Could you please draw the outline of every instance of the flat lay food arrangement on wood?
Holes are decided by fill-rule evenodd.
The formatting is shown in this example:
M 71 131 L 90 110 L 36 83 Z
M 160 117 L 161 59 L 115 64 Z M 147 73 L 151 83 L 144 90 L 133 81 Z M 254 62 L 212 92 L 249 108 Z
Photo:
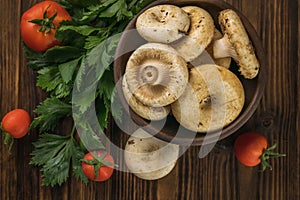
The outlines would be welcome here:
M 299 109 L 298 105 L 299 55 L 297 30 L 291 29 L 292 25 L 299 25 L 297 3 L 286 0 L 282 2 L 255 1 L 250 6 L 246 1 L 196 0 L 137 0 L 133 1 L 121 0 L 62 0 L 56 1 L 47 0 L 28 2 L 5 2 L 2 7 L 11 10 L 17 3 L 19 19 L 9 25 L 1 19 L 4 28 L 1 32 L 1 100 L 1 177 L 1 199 L 99 199 L 300 199 L 300 164 Z M 7 42 L 18 42 L 13 51 Z M 15 35 L 9 34 L 14 23 Z

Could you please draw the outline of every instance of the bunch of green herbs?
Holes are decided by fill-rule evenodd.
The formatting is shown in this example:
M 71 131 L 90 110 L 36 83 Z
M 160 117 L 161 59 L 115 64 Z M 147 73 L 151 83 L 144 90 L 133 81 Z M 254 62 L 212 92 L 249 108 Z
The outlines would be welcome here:
M 88 180 L 82 172 L 80 158 L 81 160 L 87 150 L 81 141 L 75 139 L 75 122 L 68 135 L 57 132 L 57 128 L 63 120 L 69 117 L 73 118 L 79 115 L 86 116 L 90 108 L 97 102 L 95 107 L 98 121 L 102 129 L 107 128 L 111 102 L 114 98 L 114 88 L 112 63 L 114 58 L 115 49 L 118 43 L 118 33 L 122 32 L 128 23 L 140 10 L 154 0 L 62 0 L 58 2 L 69 12 L 72 17 L 73 21 L 66 21 L 62 22 L 56 32 L 55 37 L 65 46 L 56 46 L 43 53 L 38 53 L 31 50 L 25 46 L 25 51 L 29 66 L 37 72 L 37 86 L 43 89 L 49 96 L 34 109 L 37 117 L 32 121 L 31 128 L 38 128 L 41 134 L 39 140 L 33 143 L 35 149 L 32 153 L 31 164 L 40 166 L 43 174 L 43 179 L 42 184 L 48 186 L 60 185 L 68 179 L 70 170 L 74 176 L 84 182 L 88 182 Z M 100 139 L 99 133 L 96 133 L 92 127 L 86 124 L 81 124 L 84 130 L 85 134 L 84 140 L 95 148 L 105 148 Z M 71 98 L 75 91 L 84 93 L 75 100 Z M 92 79 L 85 78 L 90 74 L 94 75 Z M 75 106 L 77 109 L 76 115 L 72 112 Z

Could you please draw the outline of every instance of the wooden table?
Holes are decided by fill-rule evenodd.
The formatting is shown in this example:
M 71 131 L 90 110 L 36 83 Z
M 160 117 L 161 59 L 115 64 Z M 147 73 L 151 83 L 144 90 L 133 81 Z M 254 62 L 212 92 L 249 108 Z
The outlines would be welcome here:
M 111 179 L 103 183 L 90 183 L 85 185 L 72 178 L 60 187 L 41 187 L 41 175 L 39 168 L 29 165 L 30 155 L 33 149 L 32 142 L 37 140 L 38 136 L 35 130 L 29 135 L 15 142 L 11 154 L 1 143 L 0 148 L 0 199 L 4 200 L 9 199 L 157 199 L 235 199 L 270 199 L 295 200 L 300 199 L 300 94 L 299 86 L 300 72 L 299 64 L 300 52 L 299 47 L 300 43 L 299 12 L 300 4 L 295 0 L 225 0 L 240 10 L 248 18 L 255 28 L 263 43 L 269 64 L 267 71 L 266 87 L 259 107 L 248 123 L 232 136 L 220 142 L 209 155 L 202 159 L 197 157 L 200 147 L 191 147 L 180 157 L 176 166 L 170 175 L 157 181 L 146 181 L 136 178 L 133 174 L 116 171 Z M 27 109 L 33 117 L 33 110 L 46 95 L 36 87 L 35 73 L 27 66 L 19 31 L 19 21 L 21 14 L 38 1 L 2 0 L 0 4 L 0 40 L 0 64 L 0 117 L 2 118 L 5 113 L 17 107 Z M 243 166 L 235 159 L 232 148 L 233 137 L 245 131 L 259 131 L 266 135 L 270 143 L 278 142 L 278 152 L 287 153 L 286 157 L 270 161 L 274 171 L 259 172 L 259 167 L 250 168 Z M 113 123 L 111 139 L 119 145 L 124 145 L 125 137 Z

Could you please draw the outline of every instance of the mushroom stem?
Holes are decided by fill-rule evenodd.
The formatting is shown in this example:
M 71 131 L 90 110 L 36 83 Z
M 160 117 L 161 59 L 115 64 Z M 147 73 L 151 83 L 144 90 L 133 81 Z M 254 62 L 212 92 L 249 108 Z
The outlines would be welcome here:
M 232 45 L 229 40 L 228 35 L 225 34 L 221 39 L 215 41 L 213 45 L 213 55 L 215 59 L 230 57 L 231 57 L 235 60 L 238 60 L 238 56 L 236 50 L 235 52 L 235 48 Z
M 144 83 L 153 85 L 157 84 L 157 81 L 159 77 L 159 71 L 156 67 L 151 65 L 147 65 L 147 66 L 142 67 L 141 72 L 141 79 L 142 79 Z

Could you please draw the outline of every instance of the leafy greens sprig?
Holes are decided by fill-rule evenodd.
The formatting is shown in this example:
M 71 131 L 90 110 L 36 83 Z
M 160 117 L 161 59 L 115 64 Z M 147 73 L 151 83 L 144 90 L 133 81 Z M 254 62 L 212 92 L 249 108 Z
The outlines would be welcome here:
M 62 22 L 58 28 L 55 37 L 60 41 L 67 45 L 54 47 L 43 53 L 38 53 L 31 50 L 25 46 L 25 52 L 28 60 L 27 65 L 37 72 L 37 85 L 48 93 L 48 97 L 34 110 L 38 116 L 32 122 L 31 127 L 38 127 L 41 133 L 39 140 L 33 143 L 35 148 L 32 154 L 31 164 L 40 166 L 43 174 L 43 185 L 50 185 L 51 186 L 63 184 L 69 176 L 70 169 L 72 169 L 73 175 L 84 182 L 88 181 L 82 172 L 80 162 L 86 150 L 81 143 L 88 144 L 90 148 L 105 148 L 100 139 L 101 135 L 95 131 L 91 125 L 84 122 L 77 124 L 81 127 L 80 131 L 84 133 L 79 142 L 74 137 L 76 123 L 69 135 L 63 135 L 59 133 L 54 134 L 53 131 L 66 117 L 79 118 L 83 116 L 87 116 L 91 107 L 95 106 L 98 121 L 102 129 L 107 128 L 111 102 L 114 98 L 113 70 L 111 66 L 114 54 L 119 38 L 116 34 L 121 33 L 127 24 L 140 10 L 153 1 L 153 0 L 62 0 L 58 2 L 65 7 L 73 18 L 72 22 L 68 21 Z M 79 94 L 76 99 L 72 99 L 74 92 Z M 76 114 L 72 113 L 75 106 Z

